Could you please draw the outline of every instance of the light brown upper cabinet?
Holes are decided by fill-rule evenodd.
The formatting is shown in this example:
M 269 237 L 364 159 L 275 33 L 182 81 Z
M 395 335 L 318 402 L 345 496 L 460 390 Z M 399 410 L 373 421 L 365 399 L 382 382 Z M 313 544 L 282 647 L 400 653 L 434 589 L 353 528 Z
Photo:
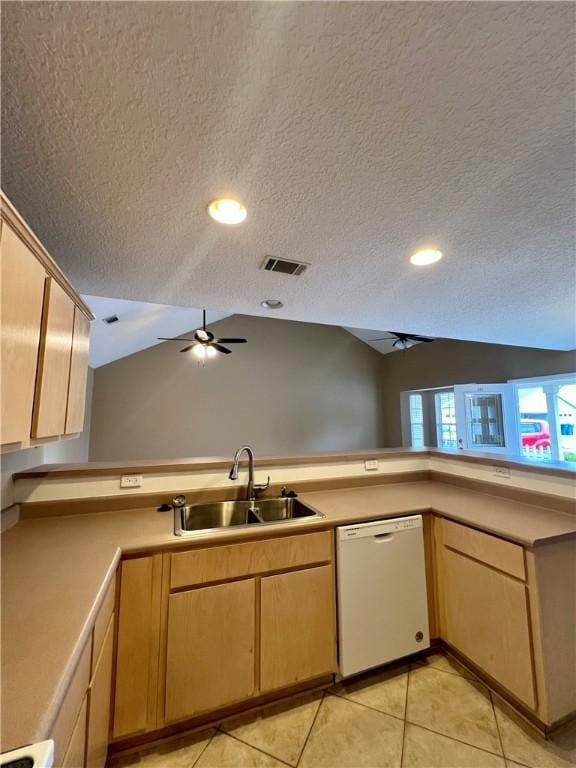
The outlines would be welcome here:
M 63 436 L 81 432 L 83 427 L 90 321 L 94 316 L 39 241 L 3 193 L 0 197 L 1 248 L 1 312 L 0 337 L 2 374 L 0 442 L 3 450 L 16 450 L 33 445 L 35 440 L 59 439 Z
M 67 407 L 65 433 L 71 434 L 83 431 L 88 360 L 90 325 L 90 322 L 78 307 L 74 308 L 74 321 Z
M 32 436 L 38 438 L 56 436 L 65 434 L 68 385 L 69 383 L 74 321 L 74 304 L 68 296 L 50 276 L 46 285 L 42 325 L 42 331 L 37 374 L 37 383 L 33 421 Z
M 3 221 L 1 237 L 1 304 L 0 337 L 2 381 L 1 396 L 1 444 L 19 443 L 29 439 L 31 428 L 45 280 L 45 270 L 26 245 L 7 223 Z

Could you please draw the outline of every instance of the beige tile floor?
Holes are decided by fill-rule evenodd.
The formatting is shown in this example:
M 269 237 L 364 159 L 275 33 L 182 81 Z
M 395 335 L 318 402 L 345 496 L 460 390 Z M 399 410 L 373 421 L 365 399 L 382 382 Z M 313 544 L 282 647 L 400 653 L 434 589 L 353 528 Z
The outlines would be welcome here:
M 392 667 L 333 687 L 325 693 L 303 695 L 287 703 L 269 706 L 257 715 L 241 716 L 212 729 L 173 741 L 166 747 L 110 761 L 109 768 L 277 768 L 288 766 L 303 768 L 474 768 L 565 768 L 576 765 L 576 723 L 547 742 L 494 696 L 470 673 L 451 658 L 436 653 L 422 662 Z

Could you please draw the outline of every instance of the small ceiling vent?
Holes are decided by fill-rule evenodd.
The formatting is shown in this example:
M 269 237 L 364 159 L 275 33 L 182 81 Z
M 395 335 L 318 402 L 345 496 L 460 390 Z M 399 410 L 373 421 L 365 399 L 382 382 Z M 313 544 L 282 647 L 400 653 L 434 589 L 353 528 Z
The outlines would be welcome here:
M 304 273 L 304 272 L 310 265 L 307 263 L 277 258 L 272 256 L 267 256 L 261 268 L 267 271 L 271 271 L 288 275 L 298 276 Z
M 103 322 L 107 324 L 112 324 L 116 322 L 118 322 L 119 319 L 117 315 L 112 315 L 105 318 L 103 318 Z

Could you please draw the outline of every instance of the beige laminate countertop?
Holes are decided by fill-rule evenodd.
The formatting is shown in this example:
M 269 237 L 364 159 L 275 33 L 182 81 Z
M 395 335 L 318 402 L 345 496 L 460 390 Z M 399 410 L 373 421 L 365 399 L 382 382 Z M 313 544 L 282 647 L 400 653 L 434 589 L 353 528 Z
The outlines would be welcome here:
M 134 554 L 155 549 L 192 548 L 209 544 L 312 530 L 365 520 L 403 515 L 432 509 L 453 519 L 527 546 L 536 546 L 576 535 L 576 516 L 507 500 L 435 482 L 419 482 L 313 492 L 301 495 L 302 500 L 325 514 L 323 519 L 183 537 L 173 536 L 173 514 L 147 509 L 23 520 L 2 535 L 2 751 L 7 750 L 48 737 L 64 695 L 105 593 L 122 554 Z

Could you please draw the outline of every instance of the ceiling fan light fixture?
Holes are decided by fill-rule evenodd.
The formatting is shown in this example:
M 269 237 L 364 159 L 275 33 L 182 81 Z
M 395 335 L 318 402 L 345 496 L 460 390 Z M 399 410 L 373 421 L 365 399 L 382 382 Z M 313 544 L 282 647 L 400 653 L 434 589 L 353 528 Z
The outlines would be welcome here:
M 410 262 L 416 266 L 427 266 L 435 263 L 442 259 L 443 254 L 440 250 L 432 248 L 427 248 L 416 251 L 410 258 Z
M 215 357 L 218 351 L 211 346 L 202 344 L 197 344 L 192 347 L 191 354 L 195 357 L 200 360 L 204 360 Z
M 240 201 L 230 198 L 217 198 L 209 203 L 208 208 L 208 212 L 211 218 L 220 223 L 230 225 L 234 225 L 242 223 L 247 218 L 247 211 L 245 207 Z
M 284 307 L 283 302 L 277 299 L 265 299 L 260 304 L 262 308 L 276 310 Z

